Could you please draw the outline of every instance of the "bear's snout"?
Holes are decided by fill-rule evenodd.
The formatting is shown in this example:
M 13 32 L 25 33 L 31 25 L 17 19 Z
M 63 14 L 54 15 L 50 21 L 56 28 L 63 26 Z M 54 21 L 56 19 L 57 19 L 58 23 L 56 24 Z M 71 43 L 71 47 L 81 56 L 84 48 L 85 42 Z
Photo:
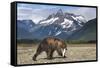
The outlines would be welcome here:
M 65 55 L 66 49 L 64 49 L 66 48 L 62 49 L 62 56 L 65 57 Z

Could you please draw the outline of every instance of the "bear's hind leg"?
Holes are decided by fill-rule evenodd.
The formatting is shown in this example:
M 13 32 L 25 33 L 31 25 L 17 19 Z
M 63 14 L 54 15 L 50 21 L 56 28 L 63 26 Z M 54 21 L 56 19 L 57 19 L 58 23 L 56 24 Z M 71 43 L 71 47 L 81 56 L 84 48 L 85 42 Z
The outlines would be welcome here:
M 33 57 L 33 60 L 36 61 L 36 57 L 42 52 L 40 48 L 38 48 L 37 51 Z

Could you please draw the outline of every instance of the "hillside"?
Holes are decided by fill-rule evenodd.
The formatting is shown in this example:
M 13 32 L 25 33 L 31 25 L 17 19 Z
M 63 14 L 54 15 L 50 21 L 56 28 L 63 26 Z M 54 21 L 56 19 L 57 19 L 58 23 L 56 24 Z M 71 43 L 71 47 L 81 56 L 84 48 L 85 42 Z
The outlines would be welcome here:
M 78 30 L 68 38 L 71 40 L 96 40 L 96 27 L 97 29 L 96 25 L 97 27 L 96 19 L 97 18 L 93 19 L 87 22 L 82 28 Z

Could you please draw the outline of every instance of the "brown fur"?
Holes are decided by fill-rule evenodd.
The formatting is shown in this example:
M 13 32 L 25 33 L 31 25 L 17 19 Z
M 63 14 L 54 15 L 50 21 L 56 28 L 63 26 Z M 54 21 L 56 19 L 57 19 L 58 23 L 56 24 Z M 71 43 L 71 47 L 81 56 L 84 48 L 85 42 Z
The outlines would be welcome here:
M 62 56 L 62 52 L 61 49 L 63 49 L 67 47 L 63 40 L 56 38 L 52 37 L 48 37 L 44 39 L 43 39 L 41 43 L 40 43 L 34 56 L 33 55 L 33 60 L 36 60 L 36 58 L 41 52 L 45 51 L 47 53 L 47 57 L 48 59 L 52 59 L 53 53 L 55 50 L 57 51 L 60 56 Z M 65 57 L 65 56 L 64 55 L 64 57 Z

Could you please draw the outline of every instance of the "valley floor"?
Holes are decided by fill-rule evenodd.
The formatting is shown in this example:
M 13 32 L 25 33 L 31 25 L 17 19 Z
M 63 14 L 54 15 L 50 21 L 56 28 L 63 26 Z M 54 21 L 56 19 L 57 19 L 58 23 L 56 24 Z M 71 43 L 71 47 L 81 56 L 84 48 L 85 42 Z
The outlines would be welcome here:
M 55 57 L 51 60 L 46 59 L 46 53 L 44 52 L 40 54 L 37 58 L 37 61 L 33 61 L 32 58 L 36 51 L 37 47 L 37 45 L 31 44 L 18 44 L 17 47 L 17 61 L 18 65 L 25 64 L 34 64 L 49 63 L 64 62 L 68 62 L 79 61 L 83 61 L 92 60 L 96 60 L 96 44 L 68 44 L 68 49 L 66 53 L 67 58 L 66 56 L 66 58 L 62 58 L 59 56 L 58 55 L 55 50 L 53 57 Z

